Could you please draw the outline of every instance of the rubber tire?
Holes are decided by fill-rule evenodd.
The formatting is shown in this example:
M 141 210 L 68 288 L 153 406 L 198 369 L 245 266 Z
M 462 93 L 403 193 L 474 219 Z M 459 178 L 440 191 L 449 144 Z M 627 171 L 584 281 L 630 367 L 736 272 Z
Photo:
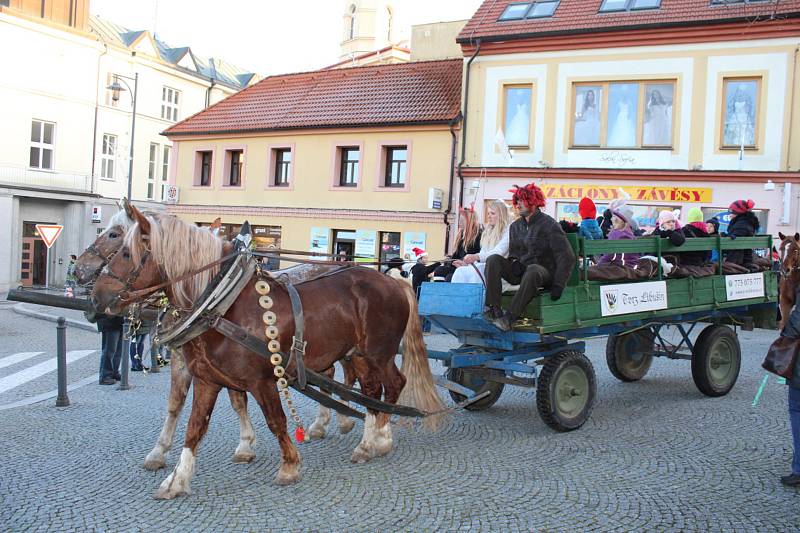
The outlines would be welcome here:
M 692 376 L 696 386 L 705 395 L 711 397 L 720 397 L 726 395 L 733 387 L 738 379 L 741 366 L 741 348 L 736 334 L 730 327 L 723 325 L 710 325 L 701 332 L 694 345 L 691 363 Z M 719 343 L 726 343 L 731 352 L 733 368 L 726 382 L 718 383 L 711 374 L 711 358 L 712 352 Z
M 450 368 L 447 372 L 447 379 L 472 390 L 477 394 L 483 393 L 487 389 L 490 393 L 487 397 L 465 406 L 465 409 L 471 411 L 481 411 L 487 409 L 496 403 L 500 397 L 504 389 L 504 383 L 489 381 L 478 378 L 483 382 L 477 386 L 472 380 L 472 376 L 467 372 L 460 368 Z M 454 402 L 458 403 L 465 400 L 466 397 L 453 391 L 447 390 Z M 495 372 L 501 373 L 499 370 Z
M 565 351 L 546 359 L 538 379 L 536 398 L 537 409 L 542 420 L 551 428 L 559 432 L 573 431 L 581 427 L 588 419 L 593 408 L 596 395 L 596 377 L 591 361 L 580 351 Z M 560 375 L 567 369 L 577 368 L 585 375 L 588 386 L 586 403 L 577 415 L 568 417 L 559 411 L 556 406 L 557 398 L 556 384 Z
M 606 359 L 608 368 L 614 377 L 624 382 L 634 382 L 643 378 L 647 373 L 652 365 L 655 342 L 655 336 L 651 329 L 642 329 L 627 334 L 619 335 L 615 334 L 609 335 L 606 346 Z M 625 361 L 629 360 L 628 355 L 631 345 L 635 342 L 649 346 L 649 354 L 644 354 L 640 365 L 636 368 L 625 367 Z

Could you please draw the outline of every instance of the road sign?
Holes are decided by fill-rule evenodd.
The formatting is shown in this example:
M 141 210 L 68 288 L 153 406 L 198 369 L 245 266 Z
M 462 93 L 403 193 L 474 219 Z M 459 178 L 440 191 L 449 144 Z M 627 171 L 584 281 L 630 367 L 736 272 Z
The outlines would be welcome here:
M 48 249 L 51 248 L 61 233 L 63 229 L 63 225 L 51 225 L 37 224 L 35 227 L 40 236 Z

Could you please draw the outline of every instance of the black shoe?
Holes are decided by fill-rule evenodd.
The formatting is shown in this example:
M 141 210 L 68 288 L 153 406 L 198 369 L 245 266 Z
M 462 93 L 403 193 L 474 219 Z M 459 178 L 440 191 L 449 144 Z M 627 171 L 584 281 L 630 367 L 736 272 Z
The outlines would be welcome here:
M 143 367 L 141 366 L 133 366 L 129 369 L 134 372 L 139 372 L 143 371 Z
M 781 484 L 792 487 L 800 486 L 800 474 L 792 474 L 785 476 L 781 477 Z
M 115 372 L 113 375 L 113 379 L 116 381 L 121 381 L 121 375 L 119 372 Z
M 485 306 L 483 309 L 483 316 L 486 320 L 490 322 L 503 316 L 502 310 L 497 308 L 493 306 Z
M 512 330 L 512 327 L 515 320 L 509 312 L 505 312 L 501 317 L 489 320 L 489 322 L 502 331 L 507 332 Z
M 116 383 L 113 377 L 108 377 L 100 380 L 99 383 L 101 385 L 113 385 Z

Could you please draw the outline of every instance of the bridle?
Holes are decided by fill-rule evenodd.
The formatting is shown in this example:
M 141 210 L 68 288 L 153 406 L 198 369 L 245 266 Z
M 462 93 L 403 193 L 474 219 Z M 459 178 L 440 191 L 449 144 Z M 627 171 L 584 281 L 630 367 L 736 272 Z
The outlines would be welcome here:
M 109 264 L 106 264 L 102 269 L 101 274 L 118 281 L 123 284 L 123 289 L 117 294 L 116 298 L 121 302 L 127 302 L 133 285 L 141 274 L 148 259 L 151 253 L 149 246 L 145 248 L 145 250 L 141 257 L 139 265 L 124 278 L 117 275 L 108 268 Z M 112 256 L 116 255 L 116 251 Z
M 782 277 L 786 278 L 800 271 L 800 245 L 795 242 L 789 242 L 783 249 L 785 254 L 788 250 L 785 248 L 792 246 L 794 247 L 794 251 L 790 254 L 783 257 L 781 263 L 781 268 L 780 272 Z M 792 262 L 792 266 L 787 266 L 788 262 Z

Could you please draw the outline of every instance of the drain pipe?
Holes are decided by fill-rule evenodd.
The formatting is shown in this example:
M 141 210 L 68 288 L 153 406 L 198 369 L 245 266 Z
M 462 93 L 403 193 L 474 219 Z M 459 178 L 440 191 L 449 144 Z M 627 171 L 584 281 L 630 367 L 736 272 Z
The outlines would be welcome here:
M 208 108 L 210 105 L 211 92 L 215 86 L 216 85 L 216 81 L 214 77 L 210 77 L 210 84 L 208 88 L 206 89 L 205 108 Z
M 470 77 L 470 71 L 471 65 L 480 52 L 481 46 L 481 39 L 476 40 L 477 45 L 475 51 L 468 61 L 466 67 L 464 93 L 464 100 L 462 124 L 462 136 L 461 157 L 458 166 L 459 186 L 458 205 L 462 207 L 463 203 L 464 178 L 462 170 L 465 161 L 466 151 L 468 108 L 469 99 Z
M 449 122 L 449 130 L 452 138 L 451 147 L 450 174 L 448 192 L 448 201 L 446 210 L 444 214 L 444 222 L 446 227 L 445 244 L 445 253 L 449 249 L 450 231 L 450 224 L 449 219 L 452 212 L 453 202 L 453 190 L 456 164 L 457 136 L 454 130 L 455 125 L 459 123 L 464 116 L 460 113 Z

